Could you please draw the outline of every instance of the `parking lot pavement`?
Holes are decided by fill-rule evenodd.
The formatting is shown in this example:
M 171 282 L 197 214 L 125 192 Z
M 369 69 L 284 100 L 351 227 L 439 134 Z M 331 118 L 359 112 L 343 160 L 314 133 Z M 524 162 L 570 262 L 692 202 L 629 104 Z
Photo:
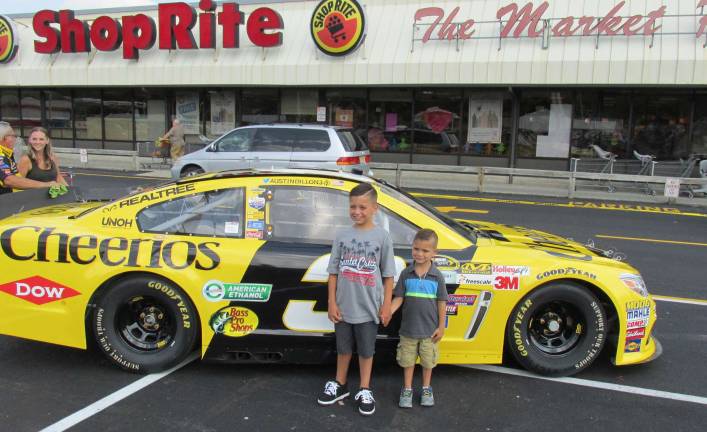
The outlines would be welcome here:
M 641 271 L 651 292 L 660 295 L 655 333 L 663 345 L 664 355 L 651 363 L 626 367 L 612 367 L 607 351 L 588 369 L 570 379 L 547 380 L 517 374 L 512 362 L 487 370 L 450 366 L 439 366 L 433 377 L 437 407 L 403 410 L 396 407 L 401 380 L 400 368 L 392 364 L 376 364 L 373 385 L 378 403 L 376 414 L 371 418 L 360 417 L 351 401 L 331 407 L 319 407 L 315 398 L 334 366 L 258 365 L 228 365 L 194 362 L 134 392 L 130 386 L 145 378 L 115 369 L 100 354 L 0 336 L 0 422 L 2 430 L 23 431 L 41 430 L 79 412 L 85 418 L 69 430 L 84 431 L 113 431 L 163 429 L 179 431 L 272 430 L 477 430 L 481 431 L 602 430 L 702 431 L 707 420 L 707 369 L 703 363 L 707 355 L 707 288 L 704 284 L 704 266 L 707 249 L 707 219 L 690 208 L 678 208 L 684 215 L 669 210 L 656 212 L 549 205 L 568 201 L 531 197 L 524 203 L 511 203 L 509 197 L 465 194 L 468 199 L 424 197 L 432 206 L 447 208 L 449 216 L 523 225 L 579 239 L 594 239 L 598 247 L 614 247 L 628 255 L 629 262 Z M 76 179 L 94 187 L 125 187 L 159 180 L 88 177 Z M 115 401 L 99 410 L 93 404 L 109 395 Z M 677 297 L 691 299 L 692 304 L 672 302 Z M 354 389 L 357 379 L 354 367 L 349 381 Z M 123 389 L 122 400 L 112 396 Z

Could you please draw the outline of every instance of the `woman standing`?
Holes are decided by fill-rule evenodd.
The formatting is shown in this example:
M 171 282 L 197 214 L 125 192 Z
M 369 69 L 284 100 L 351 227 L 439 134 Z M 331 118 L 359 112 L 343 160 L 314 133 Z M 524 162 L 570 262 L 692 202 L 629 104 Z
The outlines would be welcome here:
M 17 136 L 14 130 L 9 123 L 0 120 L 0 194 L 11 193 L 15 189 L 19 190 L 28 189 L 47 188 L 58 184 L 53 178 L 51 182 L 40 182 L 25 178 L 19 175 L 17 166 L 13 156 L 15 143 Z
M 58 159 L 53 152 L 48 131 L 41 127 L 36 127 L 31 130 L 28 141 L 29 142 L 28 153 L 22 156 L 18 164 L 18 171 L 23 177 L 41 182 L 54 182 L 65 185 L 67 184 L 60 172 Z
M 177 160 L 180 157 L 184 155 L 185 145 L 185 141 L 184 137 L 185 133 L 181 121 L 175 118 L 171 128 L 161 139 L 169 139 L 171 146 L 170 151 L 170 155 L 173 162 Z

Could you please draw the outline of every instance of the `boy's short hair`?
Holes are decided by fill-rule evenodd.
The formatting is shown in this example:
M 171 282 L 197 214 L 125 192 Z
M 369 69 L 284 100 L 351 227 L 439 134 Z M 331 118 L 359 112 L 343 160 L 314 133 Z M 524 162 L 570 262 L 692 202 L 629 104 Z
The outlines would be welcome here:
M 416 234 L 413 241 L 421 240 L 422 241 L 432 241 L 436 249 L 438 242 L 438 237 L 435 231 L 431 229 L 420 229 Z
M 367 183 L 360 183 L 350 191 L 349 198 L 353 197 L 362 196 L 369 194 L 370 198 L 373 203 L 377 203 L 377 193 L 375 189 L 371 185 Z

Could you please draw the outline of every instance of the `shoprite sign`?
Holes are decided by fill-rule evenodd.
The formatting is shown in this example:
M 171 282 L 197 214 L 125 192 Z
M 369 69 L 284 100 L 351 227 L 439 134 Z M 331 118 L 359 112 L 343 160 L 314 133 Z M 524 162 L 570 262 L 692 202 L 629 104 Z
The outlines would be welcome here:
M 11 20 L 4 16 L 0 15 L 0 63 L 5 63 L 11 61 L 17 50 L 17 34 Z
M 33 20 L 34 33 L 42 39 L 34 42 L 35 51 L 42 54 L 90 52 L 92 47 L 99 51 L 114 51 L 122 46 L 123 59 L 138 59 L 140 50 L 152 49 L 157 39 L 159 49 L 167 50 L 182 49 L 216 48 L 216 26 L 222 26 L 222 48 L 239 48 L 239 26 L 244 23 L 245 14 L 240 11 L 238 3 L 222 3 L 220 12 L 216 12 L 216 3 L 211 0 L 200 0 L 199 5 L 200 13 L 185 2 L 158 4 L 158 23 L 151 17 L 144 14 L 126 15 L 118 19 L 107 16 L 100 16 L 90 23 L 75 18 L 73 10 L 43 10 L 35 14 Z M 248 38 L 254 45 L 265 48 L 279 46 L 282 42 L 283 20 L 277 12 L 267 7 L 261 7 L 250 13 L 245 24 Z M 195 40 L 193 30 L 198 18 L 199 23 L 198 42 Z
M 546 13 L 549 8 L 549 2 L 545 1 L 534 7 L 533 2 L 521 6 L 515 2 L 497 9 L 496 17 L 500 22 L 500 34 L 495 35 L 500 38 L 541 37 L 599 36 L 597 35 L 614 36 L 618 35 L 627 36 L 652 36 L 662 29 L 659 20 L 665 17 L 667 6 L 662 6 L 644 15 L 620 16 L 626 1 L 619 2 L 603 16 L 592 16 L 553 18 L 546 17 Z M 470 39 L 475 35 L 477 22 L 473 19 L 468 19 L 459 23 L 457 17 L 460 7 L 455 7 L 448 15 L 441 7 L 426 7 L 415 11 L 415 23 L 427 25 L 421 40 L 424 44 L 430 40 L 443 40 Z M 695 15 L 698 19 L 696 37 L 707 36 L 707 15 Z M 696 9 L 707 8 L 707 0 L 699 0 Z

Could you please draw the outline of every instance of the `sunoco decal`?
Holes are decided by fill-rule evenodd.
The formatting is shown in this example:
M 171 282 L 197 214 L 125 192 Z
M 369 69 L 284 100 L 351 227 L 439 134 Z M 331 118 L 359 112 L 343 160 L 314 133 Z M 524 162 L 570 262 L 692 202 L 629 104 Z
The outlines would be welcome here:
M 327 55 L 336 56 L 344 56 L 356 50 L 365 37 L 365 18 L 363 9 L 356 0 L 324 0 L 319 2 L 313 13 L 310 23 L 310 31 L 314 42 L 318 49 Z
M 11 20 L 3 15 L 0 15 L 0 63 L 8 63 L 13 59 L 17 51 L 18 46 L 17 33 Z
M 248 335 L 257 329 L 259 322 L 258 316 L 252 311 L 246 308 L 234 306 L 236 307 L 227 307 L 220 310 L 211 317 L 210 322 L 211 329 L 216 333 L 231 337 L 240 337 Z
M 215 302 L 224 300 L 233 301 L 266 302 L 269 300 L 272 288 L 272 284 L 242 283 L 226 283 L 216 280 L 211 280 L 205 284 L 202 291 L 204 296 L 208 301 Z

